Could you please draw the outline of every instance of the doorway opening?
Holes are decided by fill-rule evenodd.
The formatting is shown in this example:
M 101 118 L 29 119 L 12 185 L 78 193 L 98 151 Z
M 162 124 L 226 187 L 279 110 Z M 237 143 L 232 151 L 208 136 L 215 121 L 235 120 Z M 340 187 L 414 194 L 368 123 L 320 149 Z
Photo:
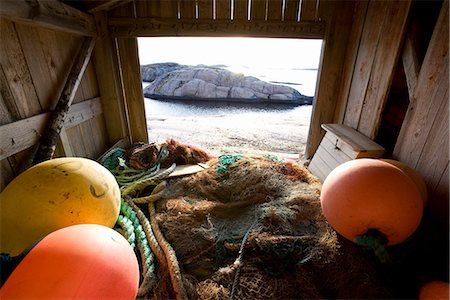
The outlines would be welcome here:
M 149 142 L 161 142 L 172 138 L 180 142 L 201 148 L 213 155 L 236 153 L 272 154 L 280 157 L 298 160 L 302 160 L 309 129 L 322 45 L 322 40 L 306 39 L 241 38 L 181 37 L 151 37 L 138 39 L 139 54 L 145 99 L 145 104 Z

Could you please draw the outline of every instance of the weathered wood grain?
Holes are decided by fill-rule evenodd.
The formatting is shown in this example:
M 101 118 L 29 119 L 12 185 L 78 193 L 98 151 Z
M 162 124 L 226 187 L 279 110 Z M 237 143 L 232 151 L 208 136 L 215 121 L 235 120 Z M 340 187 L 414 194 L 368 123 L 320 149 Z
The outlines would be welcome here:
M 0 160 L 4 159 L 36 144 L 43 133 L 46 123 L 50 116 L 50 112 L 45 113 L 0 126 L 0 136 L 2 137 L 0 141 Z M 72 105 L 65 120 L 64 125 L 65 129 L 69 129 L 98 116 L 102 113 L 100 98 L 95 98 L 76 104 Z M 78 136 L 75 140 L 79 140 Z
M 129 132 L 127 122 L 123 94 L 121 90 L 117 53 L 115 40 L 109 37 L 106 24 L 107 17 L 105 12 L 98 12 L 95 17 L 100 34 L 93 53 L 93 61 L 96 72 L 99 90 L 101 97 L 102 105 L 104 113 L 104 117 L 107 130 L 108 144 L 112 144 L 121 139 L 129 136 Z
M 286 0 L 285 3 L 286 3 L 284 17 L 284 21 L 299 21 L 299 17 L 298 16 L 299 10 L 300 0 Z
M 313 109 L 307 144 L 305 151 L 306 157 L 310 157 L 314 154 L 322 139 L 324 132 L 321 128 L 321 124 L 333 122 L 338 94 L 340 86 L 340 82 L 335 79 L 340 78 L 343 68 L 347 42 L 351 31 L 354 3 L 349 1 L 334 1 L 328 3 L 326 19 L 327 21 L 327 32 L 324 39 L 321 57 L 322 62 L 319 68 L 319 72 L 316 87 L 315 99 L 313 103 Z
M 437 116 L 442 101 L 448 101 L 445 95 L 448 94 L 449 73 L 448 40 L 449 31 L 448 26 L 449 19 L 448 10 L 448 2 L 444 2 L 432 36 L 420 71 L 413 98 L 410 104 L 401 128 L 394 151 L 394 157 L 406 163 L 411 167 L 415 168 L 420 160 L 422 152 Z
M 371 1 L 369 4 L 359 48 L 352 79 L 344 120 L 344 124 L 356 129 L 359 124 L 367 90 L 378 45 L 382 33 L 380 23 L 384 24 L 387 9 L 391 2 L 377 1 Z
M 355 7 L 353 17 L 352 29 L 350 34 L 341 77 L 341 84 L 337 100 L 335 114 L 333 123 L 343 123 L 345 113 L 352 81 L 353 74 L 355 71 L 355 65 L 359 48 L 368 6 L 368 1 L 359 1 L 355 3 Z
M 230 0 L 216 0 L 216 19 L 219 20 L 230 20 L 231 16 L 231 5 Z
M 172 36 L 215 36 L 219 37 L 236 36 L 261 37 L 296 38 L 315 38 L 320 39 L 324 37 L 325 31 L 325 22 L 320 22 L 252 21 L 253 22 L 234 20 L 233 22 L 218 19 L 213 22 L 206 20 L 171 20 L 160 18 L 137 19 L 125 18 L 109 18 L 108 25 L 111 36 L 115 37 Z
M 358 130 L 373 140 L 376 137 L 380 126 L 382 115 L 386 102 L 401 50 L 405 34 L 406 25 L 411 5 L 411 1 L 399 1 L 397 2 L 390 2 L 386 12 L 385 19 L 381 29 L 383 33 L 383 37 L 379 39 L 365 96 L 361 113 L 361 117 L 358 126 Z
M 120 65 L 122 84 L 125 97 L 125 101 L 129 118 L 129 123 L 132 142 L 148 142 L 148 136 L 144 103 L 144 98 L 140 73 L 140 67 L 138 59 L 138 55 L 137 42 L 136 38 L 118 38 L 118 46 Z
M 405 74 L 408 88 L 408 93 L 411 99 L 413 97 L 414 91 L 417 83 L 418 75 L 420 70 L 420 66 L 415 48 L 413 42 L 412 38 L 410 36 L 406 36 L 403 49 L 402 56 L 402 61 Z
M 37 152 L 33 160 L 34 164 L 50 159 L 53 156 L 59 135 L 61 129 L 70 106 L 74 98 L 75 94 L 88 63 L 95 44 L 95 39 L 91 38 L 85 38 L 80 50 L 79 54 L 75 62 L 70 71 L 67 82 L 64 87 L 63 91 L 47 125 L 43 135 L 40 140 L 40 144 Z
M 301 3 L 301 12 L 300 21 L 316 21 L 317 19 L 317 0 L 302 0 Z
M 85 36 L 96 36 L 97 34 L 93 17 L 61 2 L 57 1 L 37 1 L 15 0 L 2 0 L 0 7 L 0 15 L 15 21 L 28 23 L 34 25 L 72 33 Z
M 282 11 L 283 5 L 283 1 L 281 0 L 268 0 L 267 5 L 267 20 L 282 21 L 282 16 L 283 12 Z
M 38 114 L 42 111 L 41 105 L 39 101 L 27 63 L 13 23 L 10 21 L 0 17 L 0 34 L 1 38 L 0 49 L 0 65 L 1 65 L 12 96 L 20 118 L 24 118 Z
M 214 0 L 198 0 L 197 4 L 198 6 L 198 18 L 201 19 L 213 20 L 213 5 L 212 1 Z

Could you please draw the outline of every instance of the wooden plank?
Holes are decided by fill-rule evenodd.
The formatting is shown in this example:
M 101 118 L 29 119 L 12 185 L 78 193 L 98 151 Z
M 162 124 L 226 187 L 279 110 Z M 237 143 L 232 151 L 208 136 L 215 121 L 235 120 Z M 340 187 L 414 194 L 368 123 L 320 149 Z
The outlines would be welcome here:
M 107 137 L 107 133 L 104 118 L 100 117 L 96 117 L 98 118 L 93 118 L 86 122 L 90 123 L 89 124 L 92 132 L 96 132 L 97 134 L 93 136 L 93 140 L 95 145 L 95 152 L 94 150 L 93 155 L 91 158 L 95 159 L 101 155 L 108 147 L 109 145 Z
M 331 154 L 330 152 L 332 152 L 333 148 L 328 149 L 321 143 L 316 154 L 321 157 L 323 162 L 327 165 L 327 169 L 322 170 L 325 176 L 324 180 L 328 175 L 329 173 L 342 163 L 334 158 Z M 335 150 L 334 152 L 339 152 L 339 150 Z
M 301 7 L 299 7 L 301 0 L 287 0 L 285 1 L 286 5 L 285 6 L 284 21 L 299 21 L 298 17 L 299 9 Z
M 137 38 L 118 38 L 118 49 L 121 71 L 121 76 L 126 103 L 129 119 L 131 137 L 131 141 L 134 142 L 141 141 L 148 144 L 148 136 L 144 102 L 144 98 L 140 73 L 140 67 L 138 57 Z
M 448 85 L 446 91 L 446 92 L 441 103 L 440 107 L 439 107 L 425 144 L 421 153 L 416 169 L 423 177 L 428 187 L 432 190 L 436 189 L 438 185 L 442 175 L 445 171 L 446 165 L 449 160 L 449 98 Z
M 336 147 L 336 141 L 333 137 L 333 133 L 327 133 L 322 140 L 321 143 L 327 152 L 340 164 L 342 163 L 356 158 L 355 157 L 354 155 L 350 156 L 344 151 L 343 151 L 338 147 Z
M 448 37 L 449 33 L 448 24 L 449 20 L 448 9 L 448 2 L 445 1 L 440 13 L 423 62 L 412 101 L 411 101 L 400 131 L 394 151 L 394 157 L 414 168 L 417 166 L 423 149 L 427 141 L 433 123 L 435 119 L 442 101 L 448 101 L 445 95 L 448 94 L 449 68 L 448 45 L 449 41 Z
M 15 175 L 10 163 L 7 159 L 2 159 L 4 160 L 0 160 L 0 175 L 1 173 L 0 180 L 0 192 L 3 190 L 14 177 Z
M 32 81 L 41 105 L 44 111 L 51 109 L 49 103 L 52 103 L 59 95 L 57 92 L 57 75 L 49 67 L 47 60 L 46 53 L 44 53 L 43 47 L 47 47 L 47 44 L 41 42 L 38 28 L 24 24 L 18 23 L 15 25 L 22 48 L 26 62 L 29 68 Z M 58 60 L 52 61 L 52 64 Z
M 198 0 L 198 11 L 199 13 L 198 18 L 200 19 L 213 20 L 213 0 Z
M 338 98 L 336 106 L 335 114 L 333 123 L 343 123 L 347 103 L 352 82 L 353 74 L 355 71 L 355 66 L 361 39 L 364 23 L 366 17 L 368 5 L 368 1 L 356 1 L 355 5 L 352 28 L 349 39 L 343 67 L 343 71 L 341 75 L 341 84 Z
M 66 128 L 63 127 L 61 130 L 59 138 L 60 139 L 59 142 L 61 146 L 61 152 L 60 154 L 67 157 L 73 157 L 74 155 L 74 154 L 71 147 L 68 136 L 67 135 Z
M 234 2 L 233 20 L 244 21 L 248 20 L 248 1 L 250 0 L 233 0 Z M 252 8 L 253 6 L 255 1 L 259 1 L 259 2 L 264 1 L 266 0 L 252 0 Z
M 135 1 L 131 1 L 131 2 L 121 5 L 110 10 L 107 13 L 109 17 L 124 17 L 135 18 L 136 16 L 136 10 Z M 104 11 L 99 11 L 100 14 L 104 13 Z M 140 2 L 142 1 L 138 1 L 136 2 Z
M 320 146 L 319 147 L 313 157 L 308 167 L 309 171 L 314 175 L 319 178 L 321 182 L 323 182 L 327 176 L 331 171 L 331 170 L 327 164 L 322 156 L 323 155 L 323 151 Z
M 440 227 L 444 231 L 443 236 L 449 236 L 449 226 L 448 228 L 449 220 L 449 178 L 450 178 L 449 174 L 450 162 L 447 162 L 447 165 L 444 164 L 445 170 L 442 174 L 438 184 L 435 188 L 429 191 L 429 203 L 427 203 L 427 209 L 432 218 L 434 223 L 437 223 Z
M 153 17 L 158 15 L 160 11 L 161 2 L 159 1 L 136 1 L 135 3 L 136 11 L 136 15 L 138 18 Z
M 267 20 L 283 21 L 282 17 L 283 17 L 282 13 L 283 5 L 283 1 L 281 0 L 268 0 L 267 3 Z
M 25 22 L 36 26 L 40 26 L 57 30 L 61 30 L 67 32 L 85 36 L 96 36 L 97 34 L 93 17 L 61 2 L 57 1 L 42 1 L 10 0 L 2 0 L 0 7 L 0 16 L 5 17 L 18 22 Z
M 325 137 L 329 138 L 335 146 L 343 151 L 350 157 L 353 159 L 355 158 L 368 157 L 381 157 L 385 152 L 384 148 L 373 141 L 361 133 L 345 125 L 341 124 L 323 124 L 322 128 L 327 131 Z
M 344 120 L 344 124 L 357 129 L 361 118 L 361 114 L 373 65 L 375 59 L 375 55 L 382 31 L 381 32 L 382 27 L 379 23 L 384 23 L 384 19 L 389 3 L 382 1 L 370 1 L 369 5 L 363 31 L 353 74 Z
M 301 12 L 300 21 L 316 21 L 317 19 L 317 0 L 301 0 Z
M 168 1 L 160 2 L 161 4 L 160 11 L 158 16 L 164 18 L 168 18 L 177 19 L 178 17 L 178 0 L 170 0 Z M 158 2 L 156 1 L 151 1 L 154 2 Z
M 0 125 L 8 124 L 16 120 L 21 119 L 19 109 L 17 106 L 10 89 L 1 65 L 0 66 L 0 95 L 1 99 L 0 103 L 1 111 Z
M 234 36 L 263 37 L 292 38 L 315 38 L 320 39 L 324 37 L 325 33 L 325 22 L 293 22 L 271 21 L 256 21 L 248 22 L 247 20 L 243 21 L 216 20 L 213 22 L 206 20 L 171 20 L 159 18 L 141 19 L 119 18 L 109 18 L 108 23 L 110 35 L 116 37 L 140 37 L 147 36 L 151 37 L 162 36 L 223 36 L 221 37 Z
M 383 38 L 380 38 L 375 55 L 366 94 L 364 100 L 360 121 L 358 125 L 358 130 L 373 140 L 377 136 L 381 121 L 382 115 L 387 99 L 399 56 L 406 28 L 407 21 L 411 4 L 411 1 L 394 1 L 388 3 L 388 8 L 385 17 L 385 21 L 382 26 Z
M 27 64 L 14 26 L 12 22 L 3 18 L 0 18 L 0 35 L 2 40 L 0 44 L 0 65 L 1 65 L 8 85 L 12 95 L 19 114 L 21 119 L 38 114 L 41 112 L 41 106 L 33 84 L 29 69 Z
M 37 143 L 43 132 L 46 123 L 51 113 L 44 113 L 35 116 L 11 123 L 6 125 L 0 126 L 1 145 L 0 146 L 0 160 L 26 149 Z M 101 114 L 102 112 L 100 98 L 96 98 L 78 104 L 74 104 L 69 111 L 66 119 L 64 125 L 67 130 L 78 125 Z
M 77 126 L 66 130 L 68 138 L 70 142 L 70 146 L 73 152 L 73 155 L 77 157 L 88 157 L 87 152 L 85 147 L 84 142 L 83 134 L 78 126 Z
M 180 0 L 180 18 L 183 19 L 189 19 L 187 20 L 195 19 L 196 7 L 195 9 L 196 4 L 195 0 Z
M 266 16 L 267 10 L 267 0 L 252 0 L 251 3 L 251 7 L 250 20 L 257 20 L 259 21 L 263 20 L 267 20 Z
M 107 128 L 108 143 L 112 144 L 116 141 L 129 136 L 129 132 L 125 109 L 123 96 L 120 84 L 118 61 L 115 40 L 109 37 L 106 24 L 107 17 L 105 12 L 101 12 L 94 15 L 99 28 L 100 35 L 97 41 L 93 54 L 93 61 L 97 77 L 99 91 L 101 98 L 105 121 Z
M 321 124 L 333 122 L 336 105 L 336 97 L 339 93 L 340 83 L 337 79 L 342 73 L 348 40 L 352 26 L 352 20 L 354 5 L 354 1 L 329 1 L 326 8 L 327 14 L 325 20 L 327 24 L 327 30 L 323 43 L 321 58 L 321 62 L 316 87 L 315 98 L 313 102 L 313 110 L 311 118 L 311 123 L 305 153 L 306 157 L 311 157 L 316 150 L 325 132 L 321 128 Z
M 106 11 L 110 10 L 122 5 L 130 2 L 134 0 L 114 0 L 100 1 L 96 0 L 98 1 L 92 1 L 84 2 L 84 5 L 87 6 L 88 11 L 91 15 L 92 14 L 103 10 Z
M 231 2 L 229 2 L 234 0 L 216 0 L 216 19 L 219 20 L 230 20 L 231 12 Z
M 404 46 L 402 54 L 402 61 L 407 83 L 409 96 L 412 98 L 417 82 L 420 66 L 417 55 L 414 45 L 413 40 L 411 36 L 407 35 L 406 40 L 405 38 Z
M 69 128 L 74 127 L 86 121 L 96 117 L 103 113 L 102 108 L 101 101 L 99 97 L 97 97 L 77 104 L 72 106 L 69 110 L 68 114 L 64 122 L 64 127 Z
M 75 93 L 79 85 L 91 56 L 92 51 L 95 45 L 95 39 L 91 38 L 85 38 L 75 61 L 70 70 L 70 72 L 62 93 L 55 108 L 52 113 L 50 120 L 49 118 L 48 124 L 40 140 L 40 144 L 37 152 L 32 163 L 36 164 L 46 160 L 51 159 L 54 153 L 58 137 L 69 109 L 75 96 Z

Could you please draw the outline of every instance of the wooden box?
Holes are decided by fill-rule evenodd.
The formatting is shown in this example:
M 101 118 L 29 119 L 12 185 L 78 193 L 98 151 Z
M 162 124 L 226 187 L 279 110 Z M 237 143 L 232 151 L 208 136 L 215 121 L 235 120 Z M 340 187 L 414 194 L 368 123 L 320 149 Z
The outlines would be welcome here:
M 341 164 L 348 161 L 359 158 L 381 158 L 385 151 L 384 148 L 354 129 L 343 124 L 322 124 L 322 128 L 327 131 L 312 159 L 308 167 L 311 173 L 318 177 L 323 182 L 330 172 L 335 168 Z

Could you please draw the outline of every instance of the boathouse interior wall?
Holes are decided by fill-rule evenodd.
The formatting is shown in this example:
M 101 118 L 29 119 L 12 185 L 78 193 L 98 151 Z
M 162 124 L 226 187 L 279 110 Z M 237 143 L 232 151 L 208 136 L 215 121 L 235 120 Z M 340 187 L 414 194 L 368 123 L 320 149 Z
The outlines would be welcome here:
M 50 114 L 60 97 L 73 63 L 84 40 L 90 37 L 95 38 L 95 47 L 76 92 L 58 142 L 55 156 L 81 156 L 96 159 L 114 144 L 148 140 L 136 38 L 142 36 L 235 36 L 285 38 L 317 38 L 324 40 L 306 154 L 309 158 L 313 156 L 324 134 L 321 124 L 328 123 L 346 124 L 385 147 L 389 155 L 417 170 L 425 178 L 430 198 L 427 213 L 435 226 L 441 246 L 448 248 L 449 168 L 449 64 L 448 58 L 449 32 L 449 1 L 374 1 L 278 0 L 170 0 L 135 1 L 125 0 L 84 1 L 46 1 L 2 0 L 0 7 L 0 80 L 1 84 L 0 153 L 1 190 L 29 165 Z

